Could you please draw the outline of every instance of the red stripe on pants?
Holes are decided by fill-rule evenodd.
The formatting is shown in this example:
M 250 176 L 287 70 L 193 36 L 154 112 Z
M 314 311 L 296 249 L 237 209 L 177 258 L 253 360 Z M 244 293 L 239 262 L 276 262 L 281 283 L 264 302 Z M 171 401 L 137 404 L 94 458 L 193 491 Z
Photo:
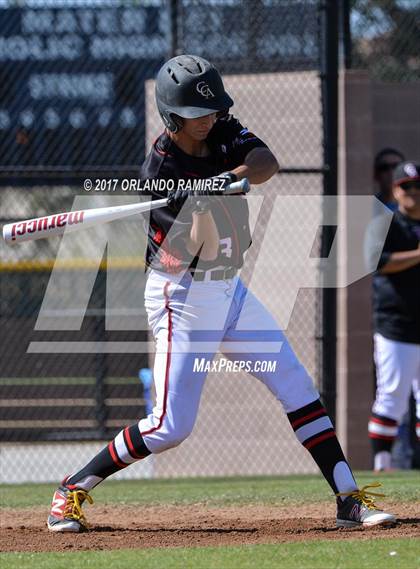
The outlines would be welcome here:
M 164 418 L 166 414 L 167 404 L 168 387 L 169 381 L 169 374 L 171 359 L 172 337 L 172 310 L 169 305 L 168 288 L 170 284 L 169 281 L 165 283 L 164 289 L 165 307 L 168 313 L 168 344 L 166 364 L 164 389 L 163 408 L 162 413 L 157 426 L 150 429 L 144 432 L 139 433 L 143 436 L 148 435 L 156 431 L 161 428 Z

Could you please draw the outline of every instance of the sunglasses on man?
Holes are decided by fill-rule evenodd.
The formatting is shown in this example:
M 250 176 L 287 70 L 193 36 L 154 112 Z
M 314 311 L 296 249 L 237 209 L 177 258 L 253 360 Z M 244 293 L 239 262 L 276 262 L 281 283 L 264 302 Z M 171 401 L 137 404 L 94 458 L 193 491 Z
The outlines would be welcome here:
M 391 171 L 395 170 L 395 168 L 402 162 L 397 162 L 395 163 L 383 163 L 376 166 L 376 171 L 379 173 Z
M 409 191 L 411 189 L 413 189 L 420 190 L 420 180 L 416 180 L 418 181 L 410 181 L 404 182 L 398 185 L 405 191 Z

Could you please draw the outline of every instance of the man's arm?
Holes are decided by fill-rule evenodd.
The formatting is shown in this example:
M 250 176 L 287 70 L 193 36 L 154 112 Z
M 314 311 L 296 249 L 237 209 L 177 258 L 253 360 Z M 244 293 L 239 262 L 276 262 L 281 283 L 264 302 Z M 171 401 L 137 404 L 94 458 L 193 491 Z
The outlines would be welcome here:
M 188 251 L 195 256 L 201 248 L 200 259 L 204 261 L 209 261 L 214 260 L 217 256 L 219 248 L 219 234 L 211 212 L 204 213 L 193 213 L 193 222 L 187 246 Z M 258 147 L 251 150 L 246 156 L 243 164 L 230 171 L 236 175 L 238 180 L 247 178 L 251 184 L 260 184 L 271 178 L 279 169 L 279 164 L 271 151 L 267 148 Z
M 388 261 L 383 265 L 379 271 L 380 274 L 388 274 L 400 272 L 408 269 L 415 266 L 420 263 L 420 242 L 418 248 L 414 250 L 395 252 L 391 253 Z
M 246 156 L 243 164 L 230 171 L 235 174 L 239 180 L 246 177 L 251 184 L 260 184 L 266 181 L 279 171 L 279 165 L 276 158 L 268 148 L 259 147 L 251 150 Z
M 200 259 L 203 261 L 210 261 L 215 260 L 218 254 L 220 236 L 211 211 L 207 211 L 202 213 L 194 212 L 192 214 L 192 225 L 190 234 L 186 245 L 189 253 L 195 256 L 199 253 Z

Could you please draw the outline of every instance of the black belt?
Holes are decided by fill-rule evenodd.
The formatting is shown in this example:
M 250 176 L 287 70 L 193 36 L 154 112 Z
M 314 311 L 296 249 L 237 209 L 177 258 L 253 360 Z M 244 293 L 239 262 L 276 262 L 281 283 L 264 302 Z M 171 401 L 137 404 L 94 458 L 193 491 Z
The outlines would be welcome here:
M 215 281 L 224 280 L 232 278 L 238 273 L 238 269 L 234 267 L 227 267 L 224 269 L 217 269 L 213 270 L 209 269 L 208 271 L 198 270 L 200 271 L 194 270 L 190 270 L 193 280 L 198 281 L 204 281 L 206 278 L 206 274 L 210 271 L 210 279 L 208 280 Z

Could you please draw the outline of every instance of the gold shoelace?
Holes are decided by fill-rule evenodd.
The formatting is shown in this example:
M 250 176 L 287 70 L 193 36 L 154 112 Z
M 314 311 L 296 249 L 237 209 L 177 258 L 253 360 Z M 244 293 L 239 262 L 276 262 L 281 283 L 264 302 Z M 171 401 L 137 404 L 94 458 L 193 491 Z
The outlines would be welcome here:
M 350 496 L 361 502 L 365 506 L 369 509 L 377 509 L 373 499 L 373 498 L 369 496 L 381 497 L 385 497 L 385 494 L 373 492 L 366 490 L 369 488 L 376 488 L 382 486 L 381 482 L 377 482 L 365 486 L 360 489 L 350 492 L 341 492 L 336 494 L 336 496 Z
M 64 512 L 64 517 L 72 519 L 79 521 L 82 525 L 87 526 L 87 522 L 81 508 L 82 504 L 86 500 L 91 504 L 93 504 L 93 500 L 86 490 L 76 490 L 74 491 L 70 491 L 67 496 L 66 506 Z

